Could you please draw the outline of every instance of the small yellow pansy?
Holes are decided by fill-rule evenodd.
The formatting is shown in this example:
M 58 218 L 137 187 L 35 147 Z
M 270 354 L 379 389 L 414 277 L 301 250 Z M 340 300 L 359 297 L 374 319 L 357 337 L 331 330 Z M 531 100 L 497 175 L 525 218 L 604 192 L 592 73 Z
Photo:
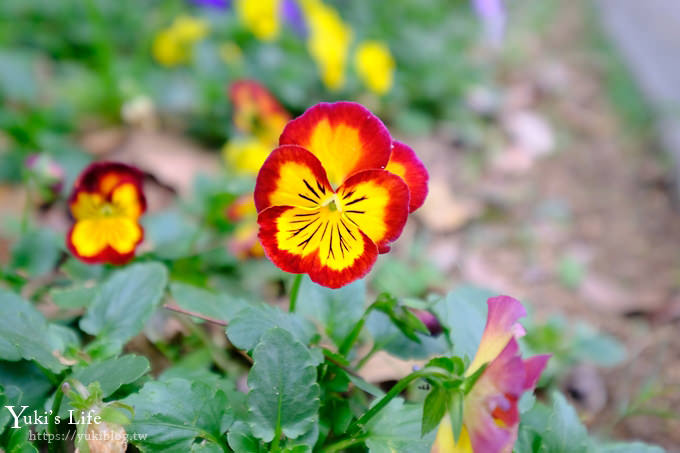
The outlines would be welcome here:
M 373 92 L 379 95 L 384 95 L 389 91 L 393 83 L 395 64 L 394 60 L 388 48 L 385 44 L 377 41 L 365 41 L 359 45 L 355 58 L 355 66 L 358 74 L 363 83 Z
M 278 37 L 280 29 L 278 14 L 280 0 L 237 0 L 235 3 L 235 9 L 240 19 L 247 28 L 259 39 L 265 41 L 272 41 Z
M 209 28 L 207 23 L 200 19 L 188 16 L 180 16 L 167 28 L 159 32 L 154 39 L 152 46 L 152 52 L 155 59 L 161 64 L 168 66 L 174 66 L 186 63 L 190 60 L 194 44 L 206 36 L 208 32 Z
M 337 11 L 318 0 L 306 0 L 302 2 L 302 7 L 308 20 L 309 28 L 308 48 L 311 56 L 315 61 L 321 73 L 321 78 L 323 82 L 329 89 L 334 90 L 340 89 L 344 84 L 345 80 L 345 67 L 352 36 L 351 28 L 345 24 Z
M 223 156 L 229 167 L 235 169 L 238 173 L 245 174 L 256 175 L 272 149 L 272 145 L 264 142 L 256 138 L 240 138 L 229 141 L 223 148 Z

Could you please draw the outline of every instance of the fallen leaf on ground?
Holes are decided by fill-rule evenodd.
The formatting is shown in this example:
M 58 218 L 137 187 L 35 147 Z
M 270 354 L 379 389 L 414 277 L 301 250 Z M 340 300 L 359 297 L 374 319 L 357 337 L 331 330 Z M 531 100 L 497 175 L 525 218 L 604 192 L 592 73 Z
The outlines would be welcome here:
M 422 208 L 417 211 L 424 224 L 435 232 L 449 232 L 457 230 L 482 214 L 483 208 L 481 203 L 473 199 L 460 197 L 453 194 L 444 180 L 432 180 L 430 184 L 428 196 Z

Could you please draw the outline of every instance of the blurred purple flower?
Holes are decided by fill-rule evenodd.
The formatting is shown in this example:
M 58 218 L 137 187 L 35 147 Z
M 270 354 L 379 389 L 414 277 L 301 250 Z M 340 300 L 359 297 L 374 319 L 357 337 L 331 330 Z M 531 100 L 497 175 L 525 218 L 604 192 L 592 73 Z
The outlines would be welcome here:
M 217 9 L 228 9 L 231 5 L 231 0 L 190 0 L 195 5 L 201 7 L 205 7 Z
M 302 38 L 306 38 L 308 31 L 307 26 L 303 12 L 296 0 L 283 0 L 281 4 L 281 10 L 280 12 L 283 19 L 291 28 L 293 32 Z
M 505 34 L 506 18 L 506 10 L 504 4 L 504 0 L 472 0 L 474 9 L 477 15 L 482 22 L 485 30 L 486 37 L 493 46 L 501 46 Z

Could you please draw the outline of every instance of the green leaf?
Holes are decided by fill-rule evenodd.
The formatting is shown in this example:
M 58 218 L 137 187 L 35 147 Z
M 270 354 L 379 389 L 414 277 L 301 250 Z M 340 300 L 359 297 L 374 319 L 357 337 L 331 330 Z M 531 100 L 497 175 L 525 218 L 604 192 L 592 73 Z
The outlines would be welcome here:
M 602 446 L 596 449 L 596 453 L 665 453 L 665 451 L 662 447 L 655 446 L 640 442 L 632 442 L 628 443 L 615 443 Z
M 0 385 L 4 386 L 4 391 L 9 405 L 36 407 L 41 407 L 47 397 L 48 392 L 52 389 L 53 385 L 35 363 L 30 361 L 8 362 L 0 361 Z
M 3 432 L 6 425 L 9 421 L 11 417 L 10 412 L 7 410 L 5 408 L 6 405 L 11 405 L 5 393 L 4 389 L 0 384 L 0 408 L 4 409 L 0 412 L 0 434 Z
M 361 377 L 350 374 L 347 374 L 349 380 L 358 388 L 367 393 L 375 398 L 381 398 L 386 394 L 380 388 L 374 385 L 369 383 L 361 378 Z
M 50 339 L 50 345 L 52 349 L 63 353 L 69 347 L 80 347 L 80 339 L 78 333 L 73 329 L 64 325 L 54 323 L 48 325 L 48 336 Z
M 24 425 L 17 429 L 10 429 L 9 439 L 7 445 L 7 453 L 38 453 L 38 450 L 31 444 L 29 439 L 30 427 L 29 425 Z
M 84 284 L 77 284 L 70 287 L 64 288 L 54 288 L 49 293 L 54 303 L 61 308 L 68 309 L 74 309 L 88 307 L 95 298 L 97 294 L 97 287 L 91 286 L 87 286 Z
M 127 341 L 140 332 L 160 302 L 167 283 L 167 269 L 159 263 L 149 263 L 135 264 L 116 272 L 103 284 L 87 312 L 80 322 L 81 329 L 90 334 L 98 336 L 100 341 L 95 346 L 104 348 L 105 353 L 112 354 L 119 352 Z
M 536 396 L 531 392 L 525 392 L 520 398 L 518 404 L 518 409 L 521 415 L 522 414 L 532 409 L 536 401 Z
M 578 289 L 586 276 L 587 270 L 585 265 L 582 261 L 569 256 L 565 256 L 559 261 L 557 272 L 561 283 L 567 288 L 574 290 Z
M 142 433 L 148 436 L 144 439 L 131 439 L 132 443 L 144 452 L 160 451 L 174 453 L 187 453 L 197 437 L 224 446 L 223 428 L 230 426 L 234 419 L 225 392 L 200 382 L 192 382 L 182 379 L 171 379 L 163 382 L 150 381 L 138 392 L 121 401 L 133 407 L 135 411 L 133 422 L 125 429 L 129 433 Z
M 248 303 L 240 299 L 233 298 L 225 294 L 218 294 L 196 286 L 184 283 L 174 282 L 170 284 L 171 294 L 177 303 L 181 308 L 223 321 L 231 321 L 243 309 L 249 307 Z M 196 318 L 195 321 L 202 322 L 202 320 Z
M 360 280 L 335 290 L 320 286 L 312 282 L 306 275 L 302 280 L 298 295 L 297 312 L 305 317 L 309 317 L 319 322 L 323 325 L 326 334 L 333 340 L 336 345 L 340 345 L 363 315 L 366 297 L 366 289 L 364 280 Z
M 14 246 L 12 250 L 12 259 L 10 268 L 15 270 L 18 269 L 25 271 L 31 277 L 36 277 L 44 274 L 52 270 L 56 267 L 58 261 L 61 253 L 61 241 L 57 234 L 51 229 L 38 229 L 24 234 L 19 241 Z
M 437 357 L 430 360 L 426 365 L 426 367 L 438 367 L 446 370 L 453 374 L 461 376 L 465 370 L 465 365 L 462 359 L 458 357 Z
M 204 441 L 197 444 L 193 444 L 191 449 L 191 453 L 222 453 L 224 452 L 223 448 L 219 445 L 212 442 Z
M 376 416 L 367 423 L 365 430 L 368 436 L 366 442 L 370 453 L 389 453 L 398 452 L 421 453 L 429 453 L 434 439 L 435 431 L 421 438 L 421 425 L 423 414 L 422 405 L 410 404 L 405 404 L 402 398 L 395 398 Z
M 306 346 L 298 341 L 288 332 L 280 328 L 274 328 L 267 331 L 262 337 L 253 354 L 254 364 L 249 373 L 248 382 L 250 389 L 248 400 L 251 416 L 250 425 L 254 435 L 266 442 L 271 442 L 274 437 L 282 433 L 292 439 L 299 437 L 310 430 L 318 417 L 320 390 L 316 381 L 317 374 L 312 357 Z
M 116 424 L 121 425 L 126 425 L 130 423 L 130 418 L 120 410 L 110 406 L 106 406 L 101 410 L 99 414 L 101 418 L 104 422 Z
M 191 223 L 186 216 L 177 211 L 171 210 L 169 211 L 157 212 L 146 215 L 142 218 L 142 224 L 145 230 L 145 239 L 153 244 L 155 254 L 163 259 L 176 259 L 184 256 L 190 253 L 196 235 L 197 227 Z
M 583 360 L 591 361 L 601 366 L 610 367 L 618 364 L 626 358 L 626 349 L 617 339 L 607 334 L 598 332 L 593 328 L 584 324 L 578 324 L 575 330 L 575 337 L 569 349 L 571 354 L 576 358 Z
M 150 370 L 150 366 L 149 361 L 145 357 L 133 355 L 127 355 L 117 358 L 113 358 L 98 362 L 94 362 L 85 367 L 77 367 L 71 376 L 71 378 L 79 381 L 86 386 L 93 382 L 99 382 L 104 397 L 111 395 L 123 385 L 135 381 L 145 374 Z
M 288 331 L 300 342 L 308 344 L 315 333 L 315 328 L 311 323 L 294 313 L 287 313 L 274 306 L 258 303 L 244 309 L 228 324 L 226 331 L 229 339 L 238 349 L 251 350 L 257 345 L 264 333 L 273 328 L 278 327 Z
M 442 386 L 438 385 L 432 388 L 425 399 L 423 413 L 421 434 L 423 436 L 436 428 L 440 423 L 443 417 L 446 415 L 449 403 L 451 397 L 448 390 Z
M 47 322 L 44 316 L 28 302 L 19 296 L 4 289 L 0 289 L 0 358 L 11 361 L 17 361 L 21 359 L 34 360 L 42 366 L 58 373 L 65 367 L 53 356 L 51 348 Z
M 264 452 L 265 449 L 261 441 L 260 441 L 252 435 L 252 431 L 247 423 L 240 421 L 236 421 L 228 432 L 227 436 L 229 447 L 236 453 L 255 453 Z
M 451 391 L 450 399 L 449 412 L 455 442 L 457 442 L 463 427 L 463 421 L 464 395 L 462 391 L 458 390 Z
M 548 424 L 547 428 L 543 434 L 543 441 L 548 453 L 581 453 L 588 450 L 589 440 L 587 432 L 585 428 L 581 423 L 575 410 L 560 393 L 556 392 L 552 396 L 553 401 L 551 414 L 548 420 Z
M 441 335 L 433 337 L 419 333 L 415 334 L 419 340 L 419 343 L 410 339 L 398 328 L 393 323 L 389 316 L 382 312 L 378 311 L 372 311 L 367 319 L 366 325 L 376 344 L 384 349 L 391 354 L 401 358 L 407 359 L 416 358 L 422 359 L 431 357 L 432 355 L 445 353 L 447 349 L 447 345 L 445 337 Z
M 397 299 L 388 293 L 381 293 L 378 297 L 373 306 L 375 310 L 381 311 L 387 315 L 395 326 L 408 338 L 412 341 L 420 343 L 420 339 L 417 335 L 417 333 L 425 334 L 429 333 L 428 329 L 422 321 L 409 310 L 405 307 L 399 304 Z
M 442 323 L 447 328 L 451 341 L 454 346 L 453 355 L 463 357 L 467 355 L 470 358 L 474 357 L 480 341 L 486 321 L 487 306 L 486 300 L 497 295 L 489 290 L 467 285 L 463 285 L 450 292 L 447 296 L 436 303 L 432 309 Z

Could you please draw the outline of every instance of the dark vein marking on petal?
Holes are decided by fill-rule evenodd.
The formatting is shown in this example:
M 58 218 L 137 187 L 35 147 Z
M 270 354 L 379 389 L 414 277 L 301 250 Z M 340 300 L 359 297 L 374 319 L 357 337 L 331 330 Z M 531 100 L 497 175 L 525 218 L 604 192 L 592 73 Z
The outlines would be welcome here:
M 343 199 L 345 199 L 352 196 L 354 193 L 354 191 L 349 191 L 351 192 L 348 192 L 343 195 Z
M 318 194 L 310 184 L 304 179 L 303 180 L 303 181 L 306 186 L 314 195 L 317 199 L 320 198 Z
M 367 199 L 367 197 L 363 196 L 359 198 L 358 198 L 346 203 L 346 204 L 344 205 L 349 206 L 356 203 L 363 201 Z
M 303 194 L 298 194 L 298 196 L 315 204 L 317 204 L 317 201 Z
M 321 227 L 321 223 L 320 222 L 316 229 L 312 232 L 310 236 L 298 244 L 299 247 L 302 247 L 303 251 L 305 249 L 308 244 L 315 235 L 320 228 Z
M 344 220 L 340 219 L 340 221 L 343 226 L 352 239 L 356 240 L 356 237 L 355 237 L 347 226 L 344 222 Z
M 323 241 L 323 239 L 325 236 L 325 234 L 327 230 L 329 222 L 326 222 L 325 225 L 324 229 L 322 233 L 321 239 L 319 240 Z
M 317 186 L 321 193 L 325 195 L 326 191 L 325 187 L 321 185 L 321 184 L 318 180 L 317 182 Z
M 326 259 L 328 259 L 332 254 L 334 260 L 335 258 L 335 254 L 333 250 L 333 229 L 331 226 L 330 233 L 329 250 Z
M 316 218 L 305 225 L 297 229 L 292 230 L 288 230 L 288 232 L 292 232 L 293 233 L 290 237 L 289 239 L 291 239 L 296 236 L 307 228 L 314 223 L 320 219 Z

